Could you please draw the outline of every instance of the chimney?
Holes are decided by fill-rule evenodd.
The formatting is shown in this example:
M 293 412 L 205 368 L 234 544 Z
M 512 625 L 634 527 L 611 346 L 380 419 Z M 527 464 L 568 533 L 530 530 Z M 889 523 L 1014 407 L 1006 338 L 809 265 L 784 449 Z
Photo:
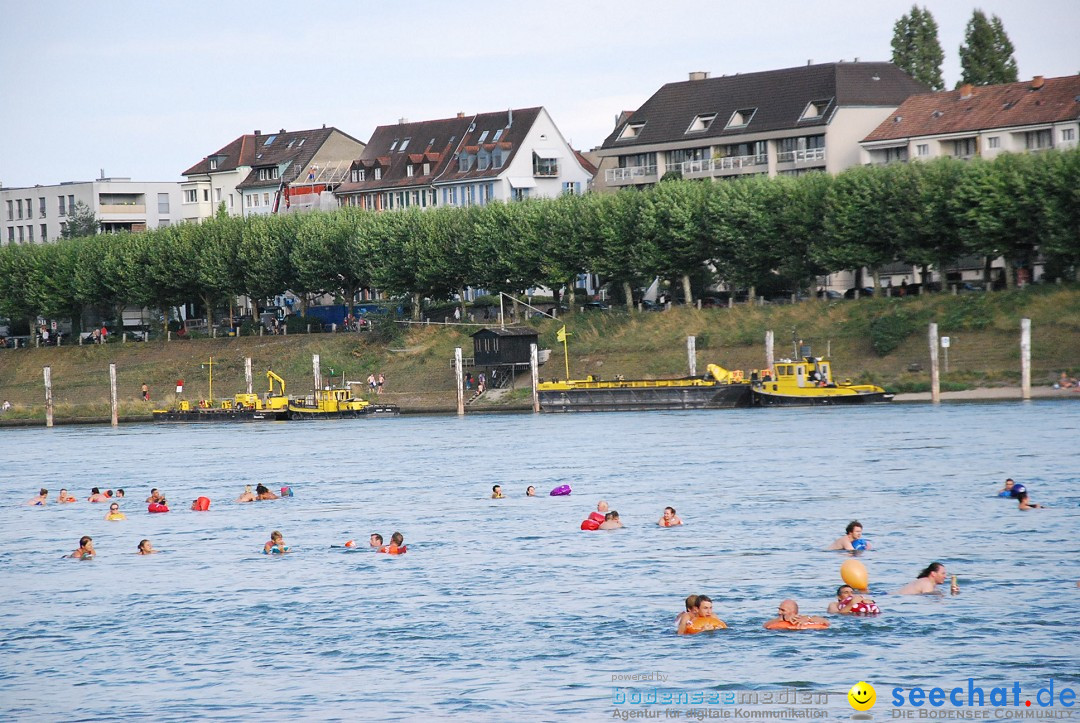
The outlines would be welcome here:
M 1045 81 L 1044 76 L 1040 75 L 1036 75 L 1033 79 L 1031 86 L 1031 90 L 1038 90 L 1042 88 Z
M 961 86 L 960 89 L 960 95 L 961 99 L 966 99 L 970 98 L 973 94 L 974 85 L 969 83 Z
M 456 117 L 460 119 L 463 118 L 464 118 L 464 112 L 458 111 Z
M 857 56 L 855 56 L 853 62 L 857 63 L 860 62 L 860 58 Z
M 513 111 L 512 109 L 508 109 L 508 120 L 507 127 L 512 127 L 513 121 Z
M 398 121 L 399 125 L 403 125 L 408 123 L 409 122 L 407 118 L 405 117 L 400 117 Z
M 807 66 L 809 66 L 813 64 L 813 59 L 808 59 L 807 62 Z
M 257 136 L 261 135 L 261 130 L 256 129 L 253 134 Z
M 287 132 L 286 131 L 284 128 L 282 128 L 279 130 L 279 134 L 283 134 Z
M 689 73 L 689 81 L 696 81 L 708 79 L 710 74 L 706 71 L 694 71 Z

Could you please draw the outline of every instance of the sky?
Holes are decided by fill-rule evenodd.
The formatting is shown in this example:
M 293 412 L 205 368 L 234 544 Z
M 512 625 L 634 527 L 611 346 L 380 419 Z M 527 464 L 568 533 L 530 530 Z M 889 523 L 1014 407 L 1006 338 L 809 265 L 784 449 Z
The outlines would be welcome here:
M 515 108 L 544 105 L 573 147 L 586 150 L 602 143 L 620 111 L 636 109 L 664 83 L 685 80 L 689 71 L 708 71 L 716 76 L 843 60 L 889 61 L 893 23 L 911 8 L 911 0 L 757 0 L 753 2 L 662 0 L 533 0 L 483 4 L 420 0 L 263 2 L 159 2 L 143 0 L 0 0 L 0 184 L 8 188 L 119 176 L 141 181 L 180 181 L 182 172 L 244 133 L 333 126 L 365 142 L 377 125 Z M 1080 14 L 1074 0 L 939 0 L 925 4 L 937 21 L 945 58 L 943 70 L 948 89 L 960 78 L 958 49 L 973 8 L 1000 16 L 1015 49 L 1020 79 L 1080 73 Z

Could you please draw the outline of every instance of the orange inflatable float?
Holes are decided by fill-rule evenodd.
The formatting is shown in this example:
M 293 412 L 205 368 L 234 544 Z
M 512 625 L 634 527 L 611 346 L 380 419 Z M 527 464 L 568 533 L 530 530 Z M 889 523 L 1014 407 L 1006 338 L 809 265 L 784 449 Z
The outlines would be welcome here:
M 692 620 L 687 624 L 684 630 L 684 634 L 691 635 L 707 631 L 727 629 L 727 624 L 715 616 L 703 617 L 699 617 Z
M 602 513 L 593 511 L 595 512 L 590 513 L 589 517 L 581 523 L 580 529 L 588 531 L 598 530 L 601 523 L 605 522 L 605 517 Z

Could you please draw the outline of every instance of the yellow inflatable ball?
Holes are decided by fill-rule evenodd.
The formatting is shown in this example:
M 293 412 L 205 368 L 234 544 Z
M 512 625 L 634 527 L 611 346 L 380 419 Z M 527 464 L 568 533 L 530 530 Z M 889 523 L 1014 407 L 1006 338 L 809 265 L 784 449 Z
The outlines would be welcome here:
M 841 578 L 845 583 L 858 590 L 866 590 L 868 587 L 868 573 L 866 567 L 861 561 L 854 559 L 848 559 L 841 565 L 840 572 Z

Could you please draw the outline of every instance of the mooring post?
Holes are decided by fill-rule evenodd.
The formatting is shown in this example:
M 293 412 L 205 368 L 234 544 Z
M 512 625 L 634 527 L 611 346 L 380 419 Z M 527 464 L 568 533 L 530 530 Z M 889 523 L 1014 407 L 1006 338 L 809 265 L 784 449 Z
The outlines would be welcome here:
M 772 371 L 774 362 L 774 332 L 771 330 L 767 330 L 765 338 L 765 356 L 766 370 Z
M 691 335 L 692 336 L 687 336 L 687 350 L 689 373 L 689 377 L 696 377 L 696 337 Z
M 539 413 L 540 407 L 538 393 L 538 353 L 537 346 L 534 342 L 530 347 L 531 386 L 533 409 L 534 413 Z
M 938 351 L 939 344 L 938 329 L 937 323 L 929 323 L 929 338 L 931 373 L 931 401 L 935 404 L 939 404 L 941 400 L 940 393 L 940 377 Z
M 245 357 L 245 377 L 247 394 L 252 394 L 253 390 L 252 357 Z
M 1031 399 L 1031 322 L 1030 318 L 1021 318 L 1021 387 L 1022 399 L 1027 400 Z
M 313 360 L 313 376 L 314 386 L 316 390 L 322 389 L 321 365 L 320 360 L 320 354 L 313 354 L 312 358 Z
M 51 373 L 51 366 L 44 366 L 43 370 L 46 404 L 46 424 L 49 428 L 53 427 L 54 421 L 53 399 Z
M 115 363 L 110 363 L 109 367 L 110 389 L 111 411 L 111 424 L 114 428 L 118 426 L 118 411 L 117 384 L 116 367 Z
M 462 347 L 455 347 L 455 375 L 457 398 L 457 414 L 462 417 L 465 413 L 464 404 L 463 374 L 462 369 L 463 364 L 462 359 Z

